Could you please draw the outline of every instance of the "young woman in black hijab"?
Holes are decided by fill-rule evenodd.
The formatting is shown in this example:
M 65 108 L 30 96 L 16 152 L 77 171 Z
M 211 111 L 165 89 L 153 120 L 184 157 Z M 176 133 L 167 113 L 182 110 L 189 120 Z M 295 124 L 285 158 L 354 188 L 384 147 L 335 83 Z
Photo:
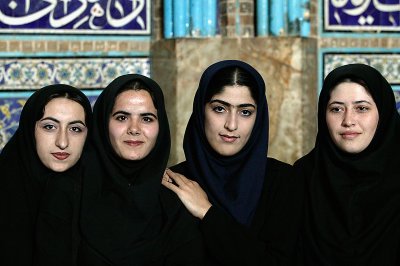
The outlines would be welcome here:
M 45 87 L 35 92 L 27 101 L 23 108 L 20 118 L 18 129 L 2 151 L 0 158 L 1 179 L 0 192 L 0 209 L 1 215 L 0 224 L 0 265 L 74 265 L 79 240 L 78 233 L 78 226 L 80 179 L 79 171 L 80 167 L 79 159 L 85 142 L 91 118 L 91 107 L 89 101 L 83 93 L 74 87 L 59 84 Z
M 200 236 L 197 229 L 197 222 L 186 210 L 174 194 L 161 186 L 161 180 L 167 164 L 170 150 L 170 132 L 161 89 L 153 80 L 139 74 L 128 74 L 117 78 L 106 87 L 97 100 L 94 107 L 93 148 L 83 157 L 86 165 L 84 178 L 81 223 L 81 228 L 83 241 L 79 255 L 80 265 L 198 265 L 202 258 Z
M 169 170 L 163 179 L 163 184 L 177 194 L 191 213 L 201 219 L 200 226 L 205 243 L 209 253 L 209 265 L 219 264 L 224 265 L 290 265 L 297 237 L 298 223 L 301 206 L 301 188 L 292 177 L 291 166 L 267 156 L 268 144 L 268 111 L 265 93 L 265 85 L 261 75 L 251 66 L 238 60 L 228 60 L 215 63 L 206 69 L 202 76 L 193 104 L 193 111 L 186 129 L 183 145 L 187 161 L 171 168 L 175 173 Z
M 383 76 L 372 67 L 361 64 L 351 64 L 334 69 L 325 79 L 319 99 L 318 110 L 318 133 L 314 149 L 294 164 L 298 172 L 306 179 L 306 197 L 304 225 L 301 238 L 302 253 L 300 260 L 303 265 L 400 265 L 400 176 L 399 172 L 400 158 L 400 117 L 396 109 L 393 91 Z

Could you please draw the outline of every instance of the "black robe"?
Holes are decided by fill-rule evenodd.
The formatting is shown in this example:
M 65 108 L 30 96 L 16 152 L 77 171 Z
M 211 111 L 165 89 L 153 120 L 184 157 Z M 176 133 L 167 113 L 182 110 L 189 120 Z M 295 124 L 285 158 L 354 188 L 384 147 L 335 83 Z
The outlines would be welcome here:
M 69 93 L 78 94 L 83 100 L 83 107 L 86 113 L 86 120 L 91 119 L 91 106 L 85 95 L 77 89 L 67 85 L 58 84 L 45 87 L 35 92 L 28 100 L 22 110 L 18 129 L 4 148 L 0 156 L 0 168 L 2 172 L 0 182 L 0 211 L 1 215 L 0 224 L 0 265 L 74 265 L 79 239 L 79 235 L 77 226 L 79 209 L 80 185 L 80 166 L 79 162 L 67 171 L 59 173 L 54 172 L 44 166 L 37 155 L 34 135 L 36 121 L 43 117 L 43 111 L 49 96 L 55 93 Z M 91 121 L 86 121 L 89 127 Z
M 366 65 L 358 64 L 351 64 L 334 69 L 326 78 L 319 98 L 318 125 L 318 133 L 314 149 L 308 154 L 295 163 L 296 172 L 302 177 L 306 179 L 306 199 L 304 220 L 301 238 L 300 265 L 400 265 L 400 176 L 399 172 L 400 156 L 398 150 L 400 146 L 400 117 L 395 107 L 395 100 L 391 87 L 378 71 Z M 330 96 L 331 89 L 344 78 L 363 80 L 376 104 L 379 115 L 379 123 L 372 141 L 366 149 L 356 154 L 349 154 L 338 149 L 329 136 L 325 117 L 325 113 Z
M 207 265 L 293 265 L 293 261 L 296 247 L 300 220 L 302 212 L 302 181 L 294 177 L 292 166 L 272 158 L 268 158 L 268 176 L 263 184 L 262 193 L 250 226 L 245 226 L 239 223 L 228 213 L 220 207 L 212 206 L 200 223 L 200 228 L 207 251 Z M 172 170 L 189 177 L 186 161 L 170 168 Z
M 170 135 L 162 91 L 154 81 L 141 75 L 129 74 L 117 78 L 107 86 L 97 100 L 94 109 L 94 121 L 93 142 L 91 146 L 83 156 L 83 161 L 85 165 L 83 187 L 81 220 L 80 224 L 83 240 L 79 253 L 79 260 L 81 265 L 200 265 L 202 258 L 202 244 L 198 227 L 198 222 L 186 210 L 175 194 L 161 187 L 161 180 L 166 167 L 170 149 Z M 108 129 L 109 118 L 116 98 L 125 86 L 134 81 L 139 81 L 152 91 L 154 104 L 157 110 L 159 129 L 156 143 L 152 151 L 144 158 L 140 160 L 125 160 L 119 157 L 114 151 L 109 140 Z

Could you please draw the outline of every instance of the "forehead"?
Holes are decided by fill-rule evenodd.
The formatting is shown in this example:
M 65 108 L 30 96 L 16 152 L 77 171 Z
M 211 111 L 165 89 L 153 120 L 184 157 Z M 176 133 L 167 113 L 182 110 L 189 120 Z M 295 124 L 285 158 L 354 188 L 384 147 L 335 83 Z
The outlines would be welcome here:
M 71 115 L 76 115 L 80 114 L 84 115 L 85 113 L 83 106 L 77 102 L 66 98 L 54 98 L 47 103 L 44 108 L 44 114 L 47 115 L 56 113 L 62 115 L 60 114 L 66 115 L 70 114 Z
M 230 86 L 224 86 L 223 90 L 217 94 L 213 95 L 212 99 L 220 99 L 226 101 L 230 103 L 252 103 L 254 104 L 255 102 L 251 94 L 250 89 L 246 86 L 237 85 L 234 85 Z
M 373 101 L 372 97 L 365 87 L 355 82 L 341 82 L 334 87 L 330 93 L 330 101 L 337 100 L 345 101 L 347 100 L 351 101 L 358 100 L 364 100 L 369 99 L 367 100 Z
M 143 105 L 145 105 L 154 108 L 154 104 L 151 96 L 149 92 L 145 90 L 126 90 L 117 95 L 116 100 L 115 98 L 114 108 L 118 106 Z

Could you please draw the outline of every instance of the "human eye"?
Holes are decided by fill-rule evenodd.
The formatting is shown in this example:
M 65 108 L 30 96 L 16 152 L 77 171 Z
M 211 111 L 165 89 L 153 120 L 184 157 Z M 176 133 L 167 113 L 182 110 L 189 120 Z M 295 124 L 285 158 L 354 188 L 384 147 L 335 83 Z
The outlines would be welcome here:
M 253 113 L 253 111 L 248 109 L 244 109 L 240 111 L 241 115 L 246 117 L 250 117 Z
M 359 112 L 366 112 L 371 109 L 367 106 L 362 105 L 360 106 L 356 106 L 356 110 Z
M 80 133 L 84 131 L 84 128 L 80 126 L 72 126 L 71 125 L 70 130 L 76 133 Z
M 115 116 L 115 120 L 122 122 L 127 120 L 127 116 L 123 115 L 117 115 L 119 116 Z
M 334 113 L 338 113 L 344 110 L 343 109 L 341 106 L 330 106 L 329 108 L 329 112 Z
M 45 130 L 50 131 L 56 128 L 54 125 L 50 124 L 45 124 L 41 127 Z
M 212 109 L 213 111 L 217 113 L 221 113 L 225 111 L 225 108 L 223 106 L 217 105 L 219 106 L 214 106 Z
M 143 120 L 145 123 L 150 123 L 156 120 L 152 117 L 150 116 L 145 116 L 144 115 Z

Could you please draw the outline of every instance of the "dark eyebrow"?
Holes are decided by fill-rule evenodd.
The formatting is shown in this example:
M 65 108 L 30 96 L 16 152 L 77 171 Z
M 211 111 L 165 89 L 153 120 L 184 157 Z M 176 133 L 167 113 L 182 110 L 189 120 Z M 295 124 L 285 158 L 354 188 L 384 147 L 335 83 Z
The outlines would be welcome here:
M 373 104 L 366 100 L 360 100 L 358 101 L 353 101 L 352 104 L 359 104 L 366 103 L 371 105 Z M 334 101 L 328 104 L 329 105 L 335 104 L 344 105 L 344 102 L 336 101 Z
M 127 116 L 130 116 L 131 114 L 131 113 L 124 111 L 118 111 L 113 114 L 112 115 L 113 117 L 120 114 Z M 151 116 L 157 119 L 157 116 L 154 114 L 150 112 L 146 113 L 141 113 L 140 116 L 142 117 L 147 116 Z
M 57 123 L 61 123 L 60 122 L 58 119 L 51 117 L 44 117 L 38 121 L 50 120 Z
M 215 102 L 222 104 L 229 107 L 232 106 L 230 103 L 217 99 L 215 99 L 208 102 L 211 104 Z M 240 104 L 236 107 L 244 108 L 242 107 L 254 107 L 252 108 L 256 109 L 256 106 L 253 104 L 247 103 L 243 103 L 245 104 Z
M 353 104 L 359 104 L 366 103 L 371 105 L 373 104 L 366 100 L 360 100 L 358 101 L 354 101 Z
M 129 112 L 123 111 L 117 111 L 111 115 L 113 116 L 113 117 L 120 114 L 128 116 L 131 115 Z
M 336 101 L 334 101 L 330 103 L 329 102 L 328 106 L 335 104 L 344 105 L 344 103 L 342 102 Z
M 154 114 L 149 112 L 150 113 L 143 113 L 139 115 L 143 117 L 147 116 L 151 116 L 155 118 L 156 120 L 157 118 L 158 117 Z
M 69 125 L 76 124 L 81 124 L 86 127 L 86 125 L 83 121 L 79 120 L 76 120 L 72 121 L 68 123 Z
M 52 117 L 45 117 L 41 119 L 40 120 L 40 121 L 49 120 L 50 120 L 54 122 L 59 124 L 61 122 L 57 119 Z M 71 121 L 67 124 L 69 125 L 79 123 L 86 127 L 86 125 L 83 121 L 79 120 L 73 120 L 75 121 Z

